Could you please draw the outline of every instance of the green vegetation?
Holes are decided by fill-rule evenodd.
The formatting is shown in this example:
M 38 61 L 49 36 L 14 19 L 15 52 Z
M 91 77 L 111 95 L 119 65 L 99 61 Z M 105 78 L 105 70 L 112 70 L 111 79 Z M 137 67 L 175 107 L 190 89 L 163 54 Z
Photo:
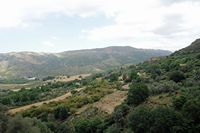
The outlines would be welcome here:
M 185 79 L 185 77 L 183 73 L 178 71 L 175 71 L 169 74 L 169 79 L 174 81 L 175 82 L 180 82 Z
M 102 119 L 97 117 L 94 118 L 86 119 L 84 119 L 82 118 L 75 122 L 75 132 L 80 133 L 92 133 L 99 132 L 101 130 L 99 126 L 102 122 Z
M 94 81 L 89 84 L 84 90 L 76 93 L 72 96 L 61 102 L 55 103 L 51 103 L 37 108 L 33 108 L 24 112 L 23 115 L 24 116 L 35 117 L 39 117 L 43 115 L 45 113 L 43 112 L 49 113 L 54 112 L 54 116 L 57 116 L 62 115 L 61 113 L 60 115 L 60 110 L 67 114 L 67 115 L 75 113 L 77 110 L 78 109 L 85 105 L 93 103 L 98 101 L 103 97 L 108 94 L 112 93 L 117 86 L 115 84 L 107 82 L 108 81 L 103 80 L 101 81 Z M 63 109 L 60 109 L 61 108 Z M 56 112 L 56 115 L 55 114 Z
M 72 91 L 72 96 L 60 101 L 47 104 L 29 109 L 19 113 L 19 114 L 11 117 L 6 115 L 6 110 L 4 106 L 0 106 L 0 132 L 13 132 L 14 128 L 16 132 L 42 132 L 47 133 L 51 132 L 56 133 L 63 133 L 67 132 L 72 133 L 151 133 L 195 133 L 200 131 L 200 64 L 199 55 L 200 51 L 198 51 L 200 44 L 195 42 L 191 46 L 176 52 L 169 56 L 156 58 L 136 65 L 126 66 L 107 72 L 94 75 L 80 81 L 75 81 L 67 83 L 60 83 L 60 82 L 48 84 L 43 87 L 36 88 L 28 90 L 23 89 L 17 92 L 2 92 L 0 99 L 0 102 L 11 107 L 13 106 L 26 104 L 27 100 L 31 103 L 38 100 L 30 99 L 32 95 L 40 100 L 45 99 L 52 94 L 56 94 L 70 88 L 82 87 L 84 89 Z M 123 92 L 127 91 L 126 85 L 129 85 L 128 93 L 121 105 L 117 106 L 112 114 L 107 113 L 96 106 L 92 106 L 99 102 L 104 97 L 109 94 L 119 91 Z M 10 102 L 5 102 L 7 98 L 10 98 Z M 113 99 L 117 99 L 119 97 L 113 97 Z M 24 128 L 26 125 L 27 129 Z
M 200 65 L 200 61 L 198 57 L 200 51 L 197 51 L 200 49 L 194 49 L 191 47 L 199 47 L 200 43 L 196 44 L 197 45 L 193 45 L 175 53 L 171 56 L 159 58 L 155 60 L 149 61 L 133 66 L 119 70 L 119 72 L 126 76 L 122 79 L 127 79 L 128 75 L 134 71 L 136 79 L 139 77 L 143 83 L 140 83 L 140 80 L 126 80 L 127 83 L 132 83 L 129 90 L 127 100 L 113 112 L 113 114 L 117 113 L 118 115 L 123 114 L 117 121 L 111 117 L 106 121 L 110 121 L 107 127 L 106 131 L 111 133 L 114 132 L 118 132 L 122 133 L 124 132 L 147 133 L 155 133 L 159 132 L 164 133 L 179 132 L 183 133 L 194 132 L 199 132 L 200 114 L 200 80 L 199 75 Z M 122 113 L 124 106 L 128 109 L 127 113 Z M 149 93 L 144 93 L 147 92 L 147 85 L 149 89 Z M 146 87 L 146 91 L 142 90 Z M 147 98 L 147 94 L 151 97 Z
M 20 90 L 15 92 L 13 91 L 10 92 L 1 96 L 0 99 L 0 103 L 1 103 L 8 106 L 19 106 L 28 104 L 40 101 L 51 99 L 60 95 L 62 95 L 68 91 L 75 88 L 79 87 L 81 85 L 78 85 L 79 81 L 73 81 L 71 82 L 66 82 L 68 83 L 62 82 L 58 82 L 52 83 L 50 82 L 44 85 L 28 89 L 23 88 Z
M 68 117 L 69 117 L 70 114 L 69 113 L 68 109 L 64 106 L 59 106 L 55 108 L 54 113 L 54 117 L 55 119 L 64 120 Z
M 129 90 L 128 95 L 127 101 L 128 105 L 132 105 L 136 106 L 140 104 L 145 101 L 148 97 L 149 96 L 149 92 L 148 88 L 145 84 L 139 83 L 135 84 L 133 84 L 131 85 Z

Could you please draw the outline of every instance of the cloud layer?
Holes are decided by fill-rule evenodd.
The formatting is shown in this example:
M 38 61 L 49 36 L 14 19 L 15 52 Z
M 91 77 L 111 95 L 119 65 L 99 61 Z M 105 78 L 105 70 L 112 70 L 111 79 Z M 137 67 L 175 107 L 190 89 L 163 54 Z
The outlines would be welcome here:
M 67 16 L 75 16 L 84 18 L 93 17 L 99 14 L 104 14 L 106 17 L 115 19 L 113 25 L 106 25 L 99 27 L 93 27 L 89 29 L 82 29 L 85 39 L 89 40 L 93 42 L 102 42 L 108 41 L 112 42 L 129 43 L 126 45 L 131 45 L 135 47 L 152 48 L 175 50 L 185 46 L 196 38 L 198 38 L 200 34 L 200 19 L 199 15 L 200 11 L 200 4 L 199 0 L 127 0 L 55 0 L 0 0 L 0 30 L 4 28 L 24 28 L 30 27 L 32 23 L 36 20 L 40 20 L 53 13 L 61 14 Z

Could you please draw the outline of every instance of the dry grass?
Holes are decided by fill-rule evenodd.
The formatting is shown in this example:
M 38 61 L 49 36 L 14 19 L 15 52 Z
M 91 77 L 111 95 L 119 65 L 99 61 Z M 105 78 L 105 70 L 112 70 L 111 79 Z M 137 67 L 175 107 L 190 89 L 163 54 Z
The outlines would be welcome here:
M 164 93 L 166 94 L 155 95 L 157 96 L 152 96 L 148 98 L 147 104 L 151 106 L 160 106 L 158 105 L 170 106 L 172 103 L 172 98 L 169 93 Z
M 98 101 L 92 104 L 89 104 L 84 106 L 79 109 L 78 110 L 76 113 L 76 115 L 78 115 L 87 110 L 88 108 L 93 107 L 97 108 L 102 111 L 107 113 L 110 114 L 114 111 L 115 107 L 119 105 L 126 99 L 127 95 L 127 91 L 116 91 L 112 93 L 107 95 Z
M 127 93 L 126 91 L 117 91 L 113 93 L 106 96 L 99 101 L 93 104 L 93 107 L 95 107 L 109 114 L 110 114 L 114 111 L 115 107 L 119 105 L 126 99 Z

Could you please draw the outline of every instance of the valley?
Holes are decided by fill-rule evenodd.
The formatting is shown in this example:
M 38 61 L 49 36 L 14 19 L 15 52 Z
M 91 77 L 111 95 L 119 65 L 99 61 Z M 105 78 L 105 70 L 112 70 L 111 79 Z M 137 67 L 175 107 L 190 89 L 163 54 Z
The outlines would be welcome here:
M 88 73 L 71 76 L 67 75 L 48 76 L 34 81 L 22 82 L 15 84 L 8 84 L 14 82 L 7 80 L 2 84 L 2 88 L 0 100 L 2 107 L 6 106 L 2 114 L 4 118 L 16 121 L 28 120 L 31 124 L 35 122 L 32 126 L 41 128 L 41 131 L 45 129 L 44 133 L 52 133 L 50 132 L 60 133 L 60 130 L 64 129 L 64 132 L 77 133 L 107 133 L 118 132 L 116 133 L 133 132 L 139 133 L 144 132 L 159 132 L 161 129 L 163 133 L 174 132 L 196 132 L 200 129 L 198 126 L 200 122 L 199 116 L 200 80 L 199 76 L 200 72 L 200 49 L 198 49 L 200 44 L 198 39 L 189 46 L 168 56 L 153 58 L 137 64 L 125 65 L 106 71 L 95 73 Z

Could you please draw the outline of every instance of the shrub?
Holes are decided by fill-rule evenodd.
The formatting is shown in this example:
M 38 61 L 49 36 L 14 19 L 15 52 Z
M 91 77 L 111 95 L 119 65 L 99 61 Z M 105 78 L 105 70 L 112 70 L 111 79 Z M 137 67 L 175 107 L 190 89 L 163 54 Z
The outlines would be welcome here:
M 129 121 L 129 125 L 132 130 L 136 133 L 150 132 L 153 133 L 164 133 L 179 132 L 183 132 L 183 126 L 182 128 L 183 121 L 183 117 L 178 113 L 172 109 L 167 107 L 161 107 L 159 106 L 153 109 L 148 108 L 150 107 L 144 106 L 139 106 L 131 112 L 128 117 Z
M 117 124 L 114 124 L 110 126 L 105 132 L 106 133 L 121 133 L 122 128 L 121 130 L 120 126 L 119 128 Z
M 197 99 L 193 99 L 188 101 L 187 101 L 183 107 L 183 109 L 184 115 L 188 118 L 186 119 L 193 121 L 191 122 L 197 126 L 199 126 L 200 118 L 200 101 Z
M 69 128 L 68 125 L 64 123 L 60 124 L 59 124 L 57 128 L 56 126 L 56 133 L 66 133 L 71 132 L 70 126 Z
M 162 81 L 160 82 L 156 82 L 152 84 L 149 85 L 149 88 L 151 95 L 155 95 L 163 93 L 172 92 L 173 92 L 179 89 L 179 86 L 173 81 Z
M 186 79 L 185 75 L 181 72 L 179 71 L 175 71 L 169 74 L 169 79 L 174 81 L 175 82 L 180 82 L 185 79 Z
M 179 132 L 183 132 L 183 126 L 182 128 L 183 121 L 183 117 L 178 113 L 171 108 L 167 107 L 162 107 L 160 106 L 153 109 L 152 108 L 150 122 L 151 120 L 150 132 L 154 133 L 158 133 L 158 132 L 162 133 Z
M 182 96 L 181 96 L 177 98 L 174 98 L 172 102 L 173 102 L 173 107 L 178 110 L 181 110 L 183 106 L 187 100 L 186 97 Z
M 93 133 L 97 132 L 98 128 L 98 124 L 99 125 L 101 124 L 101 120 L 98 118 L 87 119 L 81 118 L 83 119 L 78 119 L 75 123 L 75 131 L 78 133 Z
M 0 105 L 0 133 L 2 133 L 6 131 L 7 126 L 8 118 L 5 113 L 7 109 L 6 106 L 5 106 L 1 104 Z
M 110 82 L 117 81 L 119 77 L 120 76 L 116 73 L 111 73 L 113 74 L 110 74 L 107 78 Z
M 200 54 L 199 54 L 195 57 L 198 59 L 200 59 Z
M 55 119 L 64 120 L 69 117 L 69 113 L 68 109 L 64 106 L 60 106 L 56 107 L 56 109 L 54 111 L 54 117 Z
M 128 123 L 130 124 L 128 124 L 131 129 L 136 133 L 141 133 L 148 132 L 148 131 L 150 128 L 150 109 L 148 107 L 144 106 L 139 106 L 137 107 L 133 110 L 132 110 L 128 116 Z
M 117 123 L 119 126 L 123 127 L 125 124 L 126 116 L 129 112 L 130 108 L 128 105 L 124 104 L 121 105 L 115 108 L 115 110 L 112 115 L 112 118 L 116 124 Z
M 15 133 L 21 132 L 23 133 L 28 132 L 35 132 L 40 133 L 40 131 L 38 127 L 34 126 L 33 125 L 32 121 L 31 121 L 28 119 L 24 119 L 20 116 L 16 116 L 18 117 L 15 117 L 8 122 L 8 128 L 7 132 L 9 133 L 13 133 L 17 132 Z
M 149 95 L 149 91 L 147 86 L 145 84 L 141 83 L 138 83 L 130 85 L 130 88 L 128 94 L 127 101 L 128 105 L 132 105 L 136 106 L 143 102 L 147 99 Z

